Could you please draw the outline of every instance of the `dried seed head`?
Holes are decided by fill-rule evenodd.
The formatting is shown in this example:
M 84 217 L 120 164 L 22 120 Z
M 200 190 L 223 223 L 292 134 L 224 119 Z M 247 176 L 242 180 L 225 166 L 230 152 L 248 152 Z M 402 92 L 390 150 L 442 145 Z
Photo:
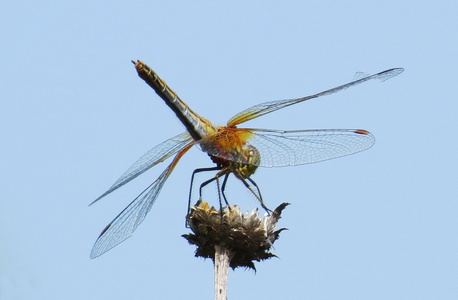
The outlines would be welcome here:
M 279 233 L 286 228 L 275 230 L 277 222 L 280 218 L 282 210 L 290 203 L 283 203 L 274 210 L 272 214 L 268 215 L 261 219 L 256 208 L 253 212 L 241 213 L 239 207 L 234 205 L 229 209 L 221 211 L 209 206 L 207 202 L 198 202 L 195 206 L 191 207 L 191 212 L 188 218 L 188 222 L 193 234 L 182 235 L 188 242 L 197 246 L 195 257 L 211 258 L 214 262 L 215 254 L 215 246 L 219 246 L 227 248 L 230 252 L 230 266 L 233 270 L 238 267 L 245 267 L 255 269 L 254 265 L 254 261 L 260 261 L 276 256 L 268 251 L 279 237 Z

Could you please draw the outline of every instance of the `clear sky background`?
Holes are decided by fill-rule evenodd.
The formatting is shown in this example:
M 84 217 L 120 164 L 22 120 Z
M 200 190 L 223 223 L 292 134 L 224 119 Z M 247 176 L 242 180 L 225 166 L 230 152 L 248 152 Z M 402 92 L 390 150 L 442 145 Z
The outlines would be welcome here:
M 257 264 L 257 272 L 240 270 L 229 273 L 229 299 L 458 299 L 458 286 L 457 111 L 458 28 L 457 1 L 386 1 L 125 1 L 3 1 L 0 6 L 0 169 L 0 299 L 211 299 L 213 295 L 212 261 L 193 258 L 194 249 L 180 236 L 190 231 L 184 227 L 189 180 L 193 168 L 213 166 L 208 157 L 197 149 L 189 152 L 169 179 L 151 212 L 132 238 L 93 261 L 88 255 L 100 231 L 167 166 L 164 162 L 95 205 L 87 205 L 106 190 L 141 155 L 164 140 L 185 130 L 172 112 L 138 76 L 130 60 L 140 59 L 152 67 L 196 112 L 220 125 L 236 113 L 259 102 L 305 96 L 351 81 L 356 71 L 374 73 L 395 67 L 404 67 L 406 72 L 383 83 L 375 81 L 326 97 L 297 105 L 243 124 L 248 127 L 279 129 L 362 128 L 372 132 L 377 140 L 373 148 L 356 155 L 305 166 L 258 170 L 253 177 L 260 186 L 269 208 L 286 201 L 293 203 L 285 211 L 279 225 L 288 228 L 274 247 L 279 258 Z M 228 194 L 245 211 L 258 206 L 256 200 L 235 180 L 229 181 Z M 206 190 L 207 199 L 217 205 L 214 187 Z

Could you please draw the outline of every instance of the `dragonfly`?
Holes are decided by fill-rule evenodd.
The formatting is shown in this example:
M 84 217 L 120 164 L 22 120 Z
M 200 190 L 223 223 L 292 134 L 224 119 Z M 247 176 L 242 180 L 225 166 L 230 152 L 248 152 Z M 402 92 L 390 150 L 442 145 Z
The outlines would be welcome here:
M 198 146 L 203 152 L 207 153 L 216 165 L 215 167 L 198 169 L 193 172 L 191 179 L 191 191 L 195 174 L 204 171 L 217 171 L 215 176 L 200 185 L 200 196 L 204 186 L 216 180 L 219 193 L 228 204 L 224 192 L 228 176 L 232 174 L 243 183 L 260 202 L 262 207 L 269 211 L 263 202 L 259 187 L 250 177 L 260 167 L 282 167 L 309 164 L 353 154 L 370 148 L 375 142 L 374 136 L 368 131 L 361 129 L 274 130 L 268 129 L 238 128 L 237 125 L 269 113 L 312 99 L 333 94 L 371 80 L 384 81 L 402 73 L 404 68 L 393 68 L 371 75 L 364 73 L 357 73 L 353 81 L 325 91 L 305 97 L 261 103 L 244 110 L 230 118 L 226 126 L 216 126 L 193 111 L 149 66 L 139 60 L 133 62 L 138 74 L 165 102 L 169 106 L 186 128 L 186 132 L 182 133 L 167 140 L 148 151 L 141 157 L 104 193 L 91 203 L 93 204 L 156 165 L 175 155 L 171 162 L 153 183 L 144 190 L 115 218 L 102 231 L 96 241 L 91 252 L 91 258 L 96 258 L 129 238 L 145 218 L 155 202 L 164 184 L 182 157 L 194 146 Z M 221 187 L 218 180 L 224 177 Z

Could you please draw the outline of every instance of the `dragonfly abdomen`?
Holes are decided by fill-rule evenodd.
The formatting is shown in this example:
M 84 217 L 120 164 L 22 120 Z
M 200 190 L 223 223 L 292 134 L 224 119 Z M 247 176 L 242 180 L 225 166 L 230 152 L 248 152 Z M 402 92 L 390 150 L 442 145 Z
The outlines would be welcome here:
M 141 78 L 151 87 L 155 90 L 155 91 L 175 113 L 179 119 L 183 124 L 194 140 L 198 141 L 207 136 L 213 134 L 216 130 L 210 122 L 196 113 L 183 101 L 179 97 L 166 83 L 166 82 L 159 77 L 158 74 L 141 61 L 133 62 L 134 63 L 139 76 Z

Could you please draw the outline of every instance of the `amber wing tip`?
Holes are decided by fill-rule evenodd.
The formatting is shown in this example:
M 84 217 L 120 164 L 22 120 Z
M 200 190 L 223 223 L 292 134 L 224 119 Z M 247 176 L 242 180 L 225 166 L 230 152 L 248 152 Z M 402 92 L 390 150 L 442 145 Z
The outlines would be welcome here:
M 367 131 L 362 129 L 358 129 L 353 132 L 355 133 L 367 135 L 371 134 Z

